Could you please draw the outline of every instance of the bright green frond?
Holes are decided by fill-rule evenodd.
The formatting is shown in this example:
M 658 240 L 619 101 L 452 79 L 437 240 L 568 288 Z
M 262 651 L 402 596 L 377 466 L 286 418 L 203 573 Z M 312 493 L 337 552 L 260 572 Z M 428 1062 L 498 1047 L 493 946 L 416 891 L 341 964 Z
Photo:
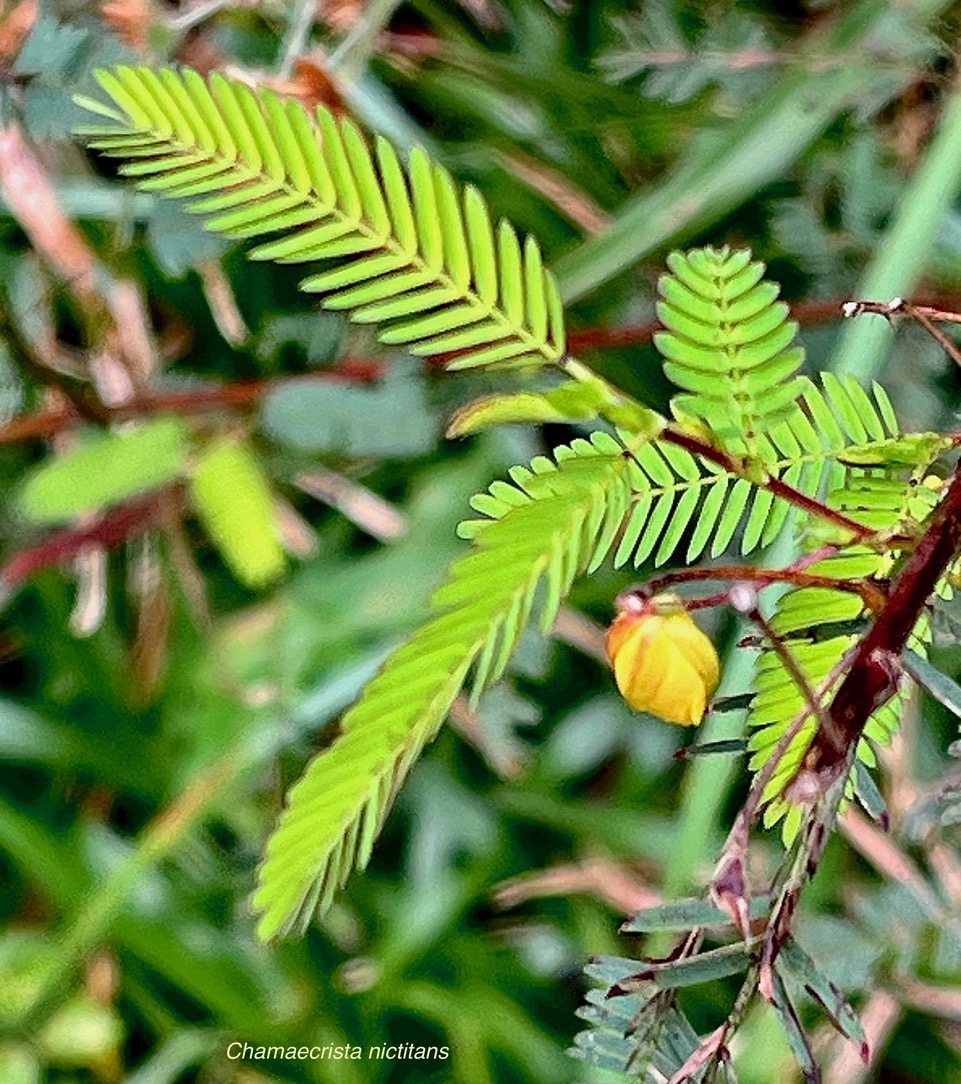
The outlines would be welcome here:
M 454 563 L 431 603 L 439 612 L 394 654 L 343 719 L 338 740 L 314 760 L 289 794 L 287 807 L 268 845 L 254 904 L 261 915 L 260 935 L 269 938 L 307 920 L 315 908 L 325 909 L 354 866 L 364 867 L 398 789 L 419 754 L 436 733 L 475 661 L 474 696 L 502 673 L 533 606 L 537 590 L 542 586 L 541 623 L 549 627 L 575 576 L 603 560 L 624 517 L 630 497 L 629 461 L 618 441 L 602 433 L 555 450 L 555 461 L 540 456 L 527 468 L 514 468 L 511 483 L 497 482 L 471 503 L 486 518 L 465 522 L 460 533 L 472 539 L 471 551 Z
M 657 314 L 667 330 L 654 335 L 656 346 L 665 359 L 664 368 L 667 376 L 685 392 L 676 398 L 677 406 L 685 413 L 704 420 L 726 448 L 739 454 L 759 455 L 758 440 L 773 424 L 787 417 L 804 387 L 797 373 L 803 360 L 803 349 L 793 346 L 798 326 L 788 319 L 788 305 L 777 301 L 778 287 L 763 280 L 764 264 L 751 261 L 749 252 L 706 248 L 668 256 L 669 275 L 661 276 Z
M 840 681 L 839 664 L 858 641 L 862 624 L 870 616 L 859 594 L 825 587 L 792 588 L 779 601 L 771 625 L 782 638 L 821 704 L 828 707 Z M 925 519 L 937 502 L 937 494 L 926 486 L 917 484 L 917 476 L 927 465 L 919 462 L 909 478 L 905 471 L 854 468 L 847 471 L 843 484 L 828 496 L 828 503 L 880 531 L 897 527 L 909 529 Z M 759 772 L 797 716 L 808 708 L 806 697 L 775 651 L 765 650 L 758 659 L 749 721 L 753 731 L 749 744 L 752 754 L 748 767 Z M 785 818 L 784 833 L 789 839 L 800 822 L 781 794 L 796 773 L 817 730 L 817 717 L 810 713 L 775 770 L 765 790 L 765 825 L 770 826 Z M 864 545 L 847 547 L 811 566 L 809 571 L 840 580 L 889 576 L 899 556 L 897 552 L 883 553 Z M 903 689 L 869 719 L 856 754 L 869 768 L 875 764 L 872 744 L 887 744 L 898 726 L 904 703 Z M 912 633 L 912 649 L 923 653 L 929 636 L 929 618 L 924 614 Z M 873 413 L 860 402 L 857 432 L 877 436 Z M 890 414 L 884 423 L 888 434 L 895 427 Z M 847 422 L 849 429 L 855 429 L 853 416 Z
M 301 282 L 302 289 L 326 295 L 323 303 L 367 322 L 388 322 L 382 341 L 402 345 L 416 355 L 455 354 L 454 367 L 542 364 L 561 360 L 565 349 L 562 307 L 554 277 L 543 268 L 539 247 L 528 237 L 522 249 L 510 225 L 501 222 L 496 237 L 483 196 L 471 186 L 462 194 L 449 173 L 415 149 L 405 171 L 387 141 L 378 139 L 374 156 L 356 125 L 320 107 L 312 118 L 300 104 L 215 74 L 206 82 L 194 72 L 120 67 L 97 75 L 110 104 L 94 103 L 91 110 L 106 122 L 82 130 L 93 148 L 127 161 L 120 169 L 143 189 L 165 196 L 190 199 L 187 210 L 208 216 L 206 227 L 234 239 L 268 238 L 250 256 L 286 263 L 326 262 L 326 268 Z
M 900 435 L 886 398 L 875 388 L 873 401 L 851 377 L 842 382 L 825 378 L 823 390 L 806 378 L 801 378 L 802 395 L 786 416 L 757 438 L 756 447 L 770 474 L 810 496 L 832 500 L 852 518 L 877 531 L 896 523 L 906 485 L 905 470 L 925 467 L 949 443 L 934 434 Z M 716 558 L 736 543 L 742 556 L 771 544 L 785 525 L 791 504 L 741 477 L 699 460 L 666 441 L 660 439 L 642 448 L 631 471 L 634 490 L 630 515 L 615 552 L 614 563 L 617 568 L 631 561 L 638 567 L 650 559 L 658 567 L 672 559 L 686 539 L 685 562 L 692 563 L 707 553 Z M 904 514 L 917 520 L 923 494 L 912 492 Z M 822 539 L 837 535 L 836 526 L 812 523 L 811 534 Z M 856 429 L 846 415 L 857 401 L 860 424 Z M 886 474 L 881 480 L 871 478 L 872 469 Z

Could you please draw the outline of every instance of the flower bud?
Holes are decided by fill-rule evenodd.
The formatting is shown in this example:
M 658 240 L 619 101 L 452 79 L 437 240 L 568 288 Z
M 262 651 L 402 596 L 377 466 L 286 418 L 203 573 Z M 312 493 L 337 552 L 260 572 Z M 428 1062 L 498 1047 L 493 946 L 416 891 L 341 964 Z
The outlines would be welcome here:
M 700 723 L 719 682 L 719 660 L 712 642 L 697 626 L 676 595 L 661 595 L 646 600 L 629 592 L 618 600 L 620 612 L 607 633 L 606 646 L 618 688 L 632 709 L 649 713 L 678 725 L 695 725 Z

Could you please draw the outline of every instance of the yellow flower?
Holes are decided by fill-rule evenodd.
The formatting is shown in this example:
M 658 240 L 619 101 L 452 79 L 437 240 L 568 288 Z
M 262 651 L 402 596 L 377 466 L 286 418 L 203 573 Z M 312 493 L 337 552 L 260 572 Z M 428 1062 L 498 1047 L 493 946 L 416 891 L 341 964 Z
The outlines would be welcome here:
M 631 708 L 658 716 L 666 721 L 682 725 L 695 725 L 701 722 L 708 703 L 716 690 L 719 679 L 719 660 L 712 642 L 697 626 L 676 595 L 663 595 L 647 600 L 628 592 L 618 600 L 620 612 L 607 633 L 606 647 L 619 690 Z

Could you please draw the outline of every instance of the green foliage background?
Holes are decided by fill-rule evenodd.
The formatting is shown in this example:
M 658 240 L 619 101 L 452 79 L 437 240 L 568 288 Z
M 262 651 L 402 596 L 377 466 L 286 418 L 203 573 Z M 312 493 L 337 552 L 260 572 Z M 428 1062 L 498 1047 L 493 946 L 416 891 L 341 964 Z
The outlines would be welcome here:
M 580 434 L 568 427 L 506 428 L 458 442 L 443 442 L 444 421 L 468 397 L 518 386 L 507 376 L 452 374 L 389 354 L 387 376 L 370 387 L 308 378 L 276 385 L 253 409 L 143 427 L 121 476 L 102 477 L 103 445 L 90 444 L 84 478 L 55 477 L 24 491 L 22 475 L 44 457 L 40 443 L 0 446 L 4 562 L 86 508 L 92 477 L 97 505 L 178 475 L 186 456 L 201 458 L 192 486 L 198 514 L 178 541 L 160 531 L 109 555 L 103 621 L 85 638 L 71 634 L 76 588 L 69 570 L 46 569 L 5 597 L 0 655 L 0 908 L 7 932 L 0 946 L 0 1080 L 459 1082 L 583 1081 L 588 1071 L 567 1057 L 589 955 L 624 952 L 616 926 L 650 889 L 683 894 L 704 879 L 745 780 L 735 760 L 674 761 L 678 731 L 629 714 L 590 649 L 627 575 L 606 566 L 576 589 L 560 636 L 526 635 L 505 681 L 438 738 L 405 787 L 369 865 L 301 941 L 258 945 L 248 902 L 256 865 L 285 791 L 390 650 L 423 619 L 425 601 L 463 545 L 454 532 L 470 497 L 512 466 Z M 149 300 L 150 326 L 170 357 L 150 391 L 187 391 L 218 383 L 307 376 L 343 358 L 384 354 L 371 332 L 345 324 L 296 291 L 297 271 L 248 263 L 177 208 L 138 194 L 68 139 L 95 66 L 209 57 L 261 77 L 275 75 L 287 57 L 324 45 L 333 87 L 355 117 L 403 149 L 419 143 L 523 231 L 536 234 L 570 304 L 571 333 L 646 325 L 654 316 L 654 281 L 671 246 L 697 241 L 750 245 L 793 304 L 916 293 L 950 302 L 961 284 L 957 92 L 952 91 L 959 12 L 947 2 L 774 5 L 597 4 L 373 2 L 350 28 L 309 25 L 310 4 L 221 7 L 192 23 L 190 10 L 131 6 L 146 34 L 125 42 L 93 5 L 47 4 L 3 69 L 3 125 L 21 125 L 111 280 L 133 277 Z M 956 1002 L 961 963 L 935 934 L 935 916 L 836 842 L 808 897 L 801 939 L 860 1006 L 880 988 L 900 1007 L 878 1079 L 961 1081 Z M 863 320 L 840 330 L 831 319 L 801 327 L 811 369 L 885 379 L 906 429 L 953 429 L 960 378 L 930 341 Z M 35 253 L 13 215 L 0 219 L 1 307 L 12 334 L 0 364 L 0 418 L 42 407 L 43 375 L 23 368 L 19 341 L 36 342 L 45 320 L 81 350 L 93 334 L 83 302 Z M 224 1052 L 234 1038 L 254 1045 L 404 1042 L 448 1044 L 448 1063 L 231 1063 Z M 896 755 L 902 776 L 922 784 L 939 774 L 954 725 L 927 702 Z M 652 348 L 638 344 L 590 354 L 598 369 L 659 409 L 670 393 Z M 751 1019 L 738 1055 L 742 1081 L 791 1080 L 786 1048 L 767 1014 Z M 265 478 L 311 528 L 311 545 L 287 563 L 265 536 Z M 345 516 L 313 495 L 338 492 L 370 491 L 360 512 Z M 684 1005 L 704 1029 L 722 1010 L 700 991 Z M 153 687 L 139 660 L 148 643 L 164 657 Z M 225 282 L 243 326 L 230 328 L 216 290 Z M 743 691 L 747 676 L 731 665 L 725 691 Z M 712 630 L 724 644 L 738 636 L 724 621 Z M 709 736 L 723 738 L 733 716 L 722 715 Z M 245 502 L 223 500 L 246 477 Z M 203 582 L 212 620 L 197 603 Z M 944 995 L 925 1004 L 918 986 Z

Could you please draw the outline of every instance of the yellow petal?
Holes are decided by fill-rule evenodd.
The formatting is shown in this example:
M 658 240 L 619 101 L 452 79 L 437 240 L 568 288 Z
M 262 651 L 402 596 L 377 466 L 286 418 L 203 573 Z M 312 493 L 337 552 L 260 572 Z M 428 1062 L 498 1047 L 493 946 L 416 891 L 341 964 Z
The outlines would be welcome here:
M 712 696 L 719 682 L 720 668 L 718 656 L 713 644 L 710 640 L 694 622 L 688 613 L 684 612 L 667 618 L 671 623 L 669 631 L 677 649 L 688 661 L 703 681 L 708 690 L 707 697 Z
M 607 635 L 607 648 L 618 688 L 633 710 L 654 714 L 667 721 L 681 725 L 695 725 L 702 720 L 708 701 L 716 690 L 719 678 L 719 663 L 713 644 L 676 600 L 671 597 L 647 603 L 621 613 L 612 625 Z

